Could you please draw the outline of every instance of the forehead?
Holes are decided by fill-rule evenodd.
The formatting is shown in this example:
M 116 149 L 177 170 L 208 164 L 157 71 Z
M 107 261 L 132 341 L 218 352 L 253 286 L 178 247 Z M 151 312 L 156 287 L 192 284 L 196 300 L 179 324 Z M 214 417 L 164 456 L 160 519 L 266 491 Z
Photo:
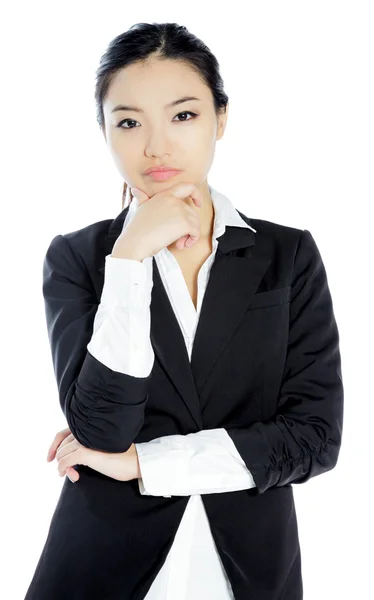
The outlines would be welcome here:
M 128 104 L 145 107 L 146 105 L 153 106 L 157 103 L 163 106 L 179 97 L 186 96 L 195 96 L 203 100 L 210 100 L 210 91 L 199 75 L 183 62 L 179 60 L 161 60 L 153 59 L 143 63 L 138 63 L 130 65 L 120 70 L 114 77 L 110 84 L 103 106 L 109 111 L 116 105 L 125 101 Z

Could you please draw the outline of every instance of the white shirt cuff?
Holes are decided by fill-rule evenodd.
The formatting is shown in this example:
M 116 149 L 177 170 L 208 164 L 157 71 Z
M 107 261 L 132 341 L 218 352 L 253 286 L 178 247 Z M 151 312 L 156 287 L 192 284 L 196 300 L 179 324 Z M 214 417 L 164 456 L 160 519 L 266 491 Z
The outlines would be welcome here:
M 220 428 L 183 435 L 173 435 L 160 437 L 148 442 L 134 444 L 137 450 L 141 475 L 139 482 L 139 490 L 142 495 L 152 495 L 165 497 L 236 491 L 255 487 L 255 482 L 227 432 L 224 428 Z

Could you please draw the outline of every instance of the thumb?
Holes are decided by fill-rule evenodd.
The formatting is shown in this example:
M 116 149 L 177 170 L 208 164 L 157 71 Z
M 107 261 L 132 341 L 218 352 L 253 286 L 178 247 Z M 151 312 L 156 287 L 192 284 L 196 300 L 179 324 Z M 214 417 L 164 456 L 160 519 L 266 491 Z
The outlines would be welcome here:
M 134 188 L 130 188 L 130 190 L 133 196 L 138 200 L 139 204 L 148 200 L 149 198 L 149 196 L 143 191 L 138 188 L 132 187 Z

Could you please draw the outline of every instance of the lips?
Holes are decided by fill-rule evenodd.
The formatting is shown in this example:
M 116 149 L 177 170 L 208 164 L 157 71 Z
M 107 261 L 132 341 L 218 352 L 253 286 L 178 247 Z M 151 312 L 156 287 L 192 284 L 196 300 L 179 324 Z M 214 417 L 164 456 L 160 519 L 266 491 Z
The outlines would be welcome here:
M 148 169 L 144 172 L 147 175 L 152 173 L 153 172 L 173 171 L 179 171 L 179 170 L 167 165 L 162 165 L 164 166 L 155 166 Z
M 152 179 L 154 181 L 164 181 L 180 173 L 180 170 L 174 170 L 159 170 L 150 172 L 149 175 Z

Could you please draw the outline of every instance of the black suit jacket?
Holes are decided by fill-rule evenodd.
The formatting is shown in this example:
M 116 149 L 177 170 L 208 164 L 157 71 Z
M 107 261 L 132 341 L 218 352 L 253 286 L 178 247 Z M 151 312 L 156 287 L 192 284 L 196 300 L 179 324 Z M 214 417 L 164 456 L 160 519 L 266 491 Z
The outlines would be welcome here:
M 76 231 L 52 238 L 43 263 L 43 289 L 49 338 L 61 407 L 73 435 L 83 446 L 112 453 L 125 452 L 133 442 L 149 441 L 157 437 L 223 427 L 228 432 L 254 478 L 257 487 L 234 492 L 202 495 L 203 501 L 217 548 L 237 600 L 301 600 L 303 593 L 300 550 L 292 484 L 300 484 L 335 467 L 341 444 L 343 416 L 343 389 L 338 331 L 325 269 L 311 232 L 239 215 L 256 230 L 228 226 L 219 243 L 202 306 L 190 362 L 182 334 L 153 258 L 153 286 L 151 300 L 151 340 L 156 359 L 149 377 L 138 378 L 109 369 L 87 351 L 104 282 L 105 261 L 122 229 L 128 206 L 115 219 L 98 222 Z M 65 478 L 44 547 L 24 600 L 143 600 L 167 556 L 190 497 L 141 496 L 137 479 L 121 483 L 84 466 L 76 466 L 81 478 L 75 484 Z

